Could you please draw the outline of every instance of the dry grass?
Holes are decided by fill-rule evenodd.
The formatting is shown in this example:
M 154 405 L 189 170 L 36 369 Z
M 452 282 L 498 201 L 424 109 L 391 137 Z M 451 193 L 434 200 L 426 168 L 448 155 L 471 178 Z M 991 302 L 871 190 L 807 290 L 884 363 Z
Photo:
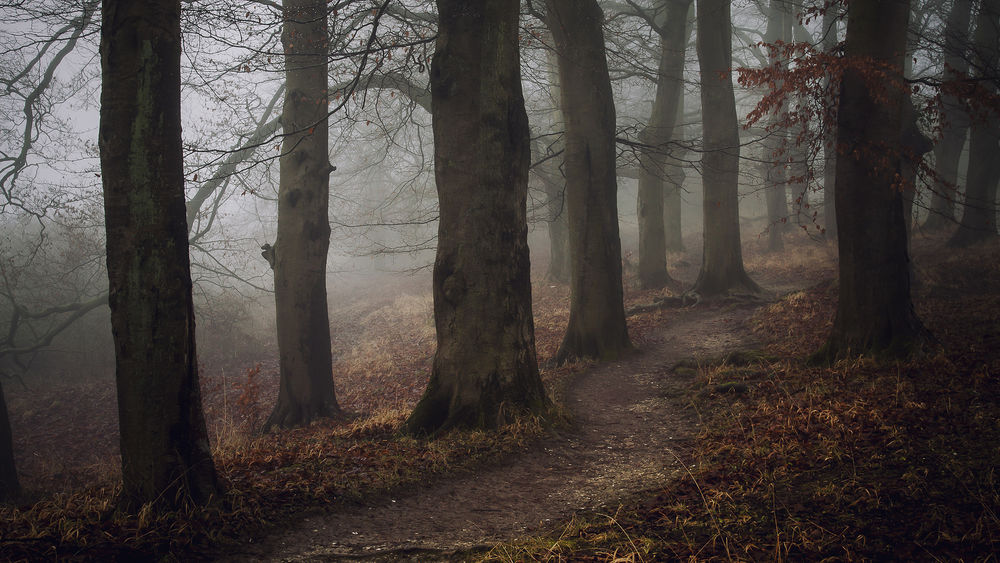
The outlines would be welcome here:
M 1000 549 L 1000 492 L 996 467 L 1000 467 L 1000 267 L 997 244 L 961 252 L 919 249 L 916 258 L 921 282 L 916 297 L 918 312 L 941 343 L 941 348 L 911 362 L 882 364 L 856 357 L 827 368 L 809 367 L 804 360 L 822 342 L 831 321 L 837 290 L 827 281 L 758 311 L 751 324 L 768 346 L 755 362 L 732 364 L 708 358 L 694 363 L 699 377 L 679 406 L 695 410 L 706 424 L 690 458 L 681 460 L 688 475 L 623 506 L 612 521 L 600 515 L 583 515 L 548 534 L 498 546 L 481 557 L 490 561 L 609 561 L 624 557 L 647 560 L 804 561 L 835 560 L 993 560 Z
M 19 507 L 0 507 L 0 536 L 5 560 L 127 558 L 133 553 L 166 554 L 203 553 L 307 511 L 333 506 L 342 501 L 385 492 L 437 475 L 474 467 L 526 446 L 545 431 L 541 419 L 520 419 L 497 432 L 456 431 L 432 442 L 402 435 L 398 429 L 427 384 L 434 347 L 432 304 L 429 292 L 392 289 L 381 297 L 353 300 L 330 315 L 334 324 L 335 375 L 340 403 L 350 414 L 341 420 L 320 421 L 306 428 L 260 436 L 258 430 L 276 396 L 277 368 L 272 358 L 240 372 L 202 373 L 204 402 L 215 460 L 227 493 L 212 510 L 192 508 L 163 515 L 144 510 L 136 515 L 120 515 L 112 512 L 119 476 L 112 382 L 94 382 L 45 395 L 19 395 L 16 400 L 17 426 L 30 432 L 19 437 L 32 446 L 48 445 L 53 452 L 69 440 L 83 443 L 84 448 L 65 448 L 65 456 L 37 455 L 21 478 L 32 490 L 33 500 Z M 541 314 L 548 324 L 539 328 L 539 342 L 556 343 L 564 328 L 565 310 Z M 583 364 L 545 371 L 545 380 L 550 390 L 558 390 Z M 550 305 L 565 297 L 564 288 L 535 287 Z M 48 406 L 72 403 L 55 427 Z M 79 436 L 93 433 L 103 437 L 96 447 Z

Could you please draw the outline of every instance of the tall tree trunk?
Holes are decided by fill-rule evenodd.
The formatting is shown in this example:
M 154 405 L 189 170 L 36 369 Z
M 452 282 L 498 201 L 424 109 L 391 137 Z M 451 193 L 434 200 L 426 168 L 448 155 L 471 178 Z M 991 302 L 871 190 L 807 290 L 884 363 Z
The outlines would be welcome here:
M 526 211 L 528 171 L 530 164 L 528 122 L 521 90 L 518 38 L 518 0 L 487 0 L 470 4 L 462 0 L 438 0 L 439 28 L 431 72 L 436 181 L 440 208 L 437 257 L 434 266 L 434 305 L 438 347 L 428 388 L 405 425 L 410 432 L 431 433 L 457 426 L 495 428 L 516 412 L 542 412 L 547 403 L 537 367 L 532 314 Z
M 2 380 L 0 380 L 0 503 L 6 502 L 16 498 L 22 493 L 16 470 L 13 448 L 13 441 L 12 432 Z
M 817 213 L 814 209 L 814 202 L 811 193 L 811 159 L 806 140 L 813 138 L 809 122 L 803 121 L 788 134 L 793 140 L 789 149 L 789 184 L 796 225 L 805 232 L 818 228 Z M 815 38 L 802 24 L 800 19 L 803 14 L 803 0 L 793 0 L 790 10 L 786 14 L 788 28 L 786 32 L 788 38 L 796 43 L 816 44 Z M 807 96 L 799 96 L 799 102 L 803 105 L 807 104 Z
M 789 188 L 789 158 L 791 154 L 786 127 L 775 127 L 780 118 L 780 110 L 771 116 L 769 125 L 770 131 L 763 145 L 766 152 L 764 160 L 770 162 L 765 177 L 765 197 L 768 220 L 768 251 L 777 252 L 784 250 L 784 235 L 788 229 L 789 210 L 787 200 Z M 764 36 L 764 42 L 773 44 L 779 41 L 787 42 L 791 41 L 791 17 L 786 0 L 770 0 L 767 13 L 767 25 Z M 769 64 L 787 70 L 787 62 L 775 56 L 769 56 Z
M 929 214 L 924 224 L 924 229 L 933 230 L 947 228 L 955 222 L 955 206 L 960 158 L 968 137 L 969 119 L 959 99 L 952 94 L 944 94 L 942 98 L 943 112 L 941 137 L 934 149 L 937 176 L 932 193 Z M 945 68 L 943 77 L 945 81 L 965 80 L 968 74 L 967 48 L 972 9 L 972 0 L 955 0 L 946 21 L 943 54 Z
M 671 151 L 672 162 L 667 163 L 665 173 L 665 194 L 664 211 L 666 246 L 668 252 L 681 252 L 685 250 L 683 241 L 682 220 L 682 213 L 684 184 L 687 174 L 686 170 L 688 166 L 685 160 L 691 151 L 685 143 L 681 143 L 685 138 L 687 127 L 685 120 L 684 88 L 681 86 L 677 108 L 677 115 L 671 138 L 675 143 Z M 688 13 L 683 15 L 685 22 L 685 29 L 682 47 L 686 52 L 694 28 L 691 24 L 694 18 L 694 3 L 688 0 Z M 683 81 L 683 71 L 679 77 Z
M 824 167 L 823 190 L 823 224 L 825 236 L 830 239 L 837 239 L 836 208 L 836 199 L 835 195 L 837 151 L 836 146 L 837 132 L 834 124 L 828 123 L 823 123 L 824 139 Z M 831 53 L 836 49 L 838 32 L 838 20 L 837 3 L 827 8 L 822 17 L 822 27 L 824 31 L 821 44 L 824 52 Z M 825 79 L 825 85 L 829 84 L 828 79 Z
M 99 144 L 103 179 L 111 318 L 115 348 L 123 485 L 121 506 L 132 511 L 148 503 L 171 509 L 187 502 L 206 503 L 219 492 L 201 407 L 195 343 L 195 329 L 185 213 L 180 104 L 180 65 L 181 43 L 179 0 L 136 2 L 104 0 L 101 36 L 102 88 Z
M 550 259 L 547 280 L 561 283 L 568 283 L 571 277 L 568 216 L 565 194 L 566 181 L 562 169 L 563 155 L 549 157 L 542 165 L 539 173 L 542 178 L 546 195 L 546 205 L 548 213 L 548 229 L 550 244 Z M 558 55 L 552 50 L 546 51 L 547 72 L 551 85 L 549 93 L 553 107 L 549 122 L 549 133 L 563 133 L 565 126 L 565 121 L 561 107 L 561 88 L 558 69 Z M 564 152 L 565 144 L 561 137 L 551 144 L 545 154 L 555 155 Z
M 545 162 L 540 173 L 546 197 L 547 220 L 550 248 L 550 260 L 546 279 L 553 282 L 566 283 L 570 282 L 570 261 L 568 215 L 566 208 L 565 191 L 565 180 L 559 166 L 560 159 L 553 158 Z
M 665 14 L 660 30 L 660 51 L 657 86 L 649 123 L 642 133 L 643 146 L 640 150 L 640 170 L 638 184 L 637 209 L 639 233 L 638 260 L 638 279 L 643 288 L 658 288 L 667 285 L 679 286 L 668 274 L 666 259 L 667 246 L 664 215 L 665 194 L 667 179 L 668 142 L 672 139 L 682 98 L 686 39 L 686 22 L 691 0 L 661 0 L 660 4 Z
M 1000 122 L 995 115 L 991 115 L 983 121 L 971 125 L 970 150 L 966 192 L 961 223 L 958 229 L 947 243 L 951 247 L 964 247 L 997 237 L 997 192 L 1000 179 L 1000 159 L 997 154 L 1000 150 Z
M 903 110 L 901 120 L 901 146 L 902 152 L 901 173 L 900 177 L 903 181 L 903 210 L 904 224 L 908 238 L 911 233 L 914 219 L 913 212 L 919 164 L 923 156 L 933 148 L 933 142 L 920 129 L 917 122 L 918 114 L 909 93 L 905 93 L 903 100 Z
M 567 331 L 556 358 L 559 364 L 574 358 L 615 359 L 632 348 L 627 332 L 623 301 L 621 247 L 618 224 L 615 137 L 615 113 L 606 58 L 602 26 L 603 13 L 595 0 L 547 0 L 548 22 L 559 56 L 559 71 L 562 88 L 562 106 L 566 122 L 566 146 L 564 159 L 567 179 L 566 194 L 570 228 L 571 275 L 570 317 Z
M 902 166 L 901 145 L 904 87 L 896 84 L 885 85 L 885 92 L 872 92 L 880 86 L 866 83 L 865 68 L 855 66 L 847 69 L 843 76 L 838 114 L 838 150 L 836 194 L 839 256 L 839 302 L 832 332 L 815 359 L 830 360 L 855 354 L 895 357 L 908 355 L 924 331 L 915 314 L 910 296 L 909 260 L 903 214 L 902 194 L 894 184 Z M 910 1 L 853 0 L 849 7 L 846 55 L 856 61 L 870 59 L 902 76 Z M 887 156 L 890 161 L 888 168 L 873 166 L 874 159 Z
M 682 215 L 684 186 L 687 174 L 684 162 L 690 151 L 683 142 L 686 128 L 682 122 L 684 114 L 684 91 L 682 87 L 678 104 L 674 130 L 671 139 L 676 142 L 671 151 L 672 162 L 668 162 L 665 167 L 664 190 L 664 225 L 666 244 L 667 252 L 684 252 Z
M 339 412 L 332 376 L 332 358 L 326 280 L 326 266 L 331 231 L 328 218 L 330 166 L 328 152 L 327 8 L 324 0 L 284 0 L 282 42 L 284 47 L 286 86 L 282 120 L 285 133 L 280 160 L 277 239 L 273 249 L 277 330 L 280 359 L 280 382 L 277 402 L 265 425 L 265 429 L 306 425 L 316 418 L 335 415 Z
M 702 159 L 704 195 L 703 207 L 704 219 L 704 237 L 703 260 L 699 276 L 692 291 L 709 298 L 727 294 L 760 292 L 760 288 L 747 274 L 743 266 L 740 232 L 738 202 L 739 147 L 738 126 L 733 85 L 729 74 L 732 67 L 730 3 L 719 0 L 697 0 L 697 46 L 701 78 L 701 97 L 703 118 L 704 152 Z
M 967 246 L 997 237 L 997 191 L 1000 178 L 1000 161 L 997 157 L 1000 150 L 1000 118 L 990 110 L 987 115 L 971 124 L 970 149 L 965 199 L 962 217 L 959 227 L 947 244 L 952 247 Z M 983 0 L 977 18 L 973 52 L 977 67 L 982 69 L 991 68 L 1000 56 L 1000 0 Z M 984 76 L 983 86 L 996 95 L 996 81 Z

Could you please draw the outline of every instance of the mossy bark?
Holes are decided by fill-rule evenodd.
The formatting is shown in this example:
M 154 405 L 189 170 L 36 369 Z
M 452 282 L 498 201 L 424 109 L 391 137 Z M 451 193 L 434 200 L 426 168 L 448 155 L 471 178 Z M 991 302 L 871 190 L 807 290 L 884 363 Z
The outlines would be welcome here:
M 405 424 L 409 433 L 433 434 L 455 427 L 496 428 L 518 413 L 543 411 L 548 405 L 537 367 L 532 311 L 526 211 L 528 172 L 530 161 L 528 125 L 521 88 L 518 37 L 518 0 L 491 0 L 469 3 L 459 0 L 438 0 L 439 28 L 431 71 L 436 181 L 440 210 L 437 252 L 433 272 L 434 313 L 438 347 L 428 388 Z
M 339 413 L 332 374 L 332 357 L 326 280 L 327 258 L 331 231 L 328 218 L 330 165 L 328 150 L 328 70 L 327 4 L 321 0 L 284 0 L 282 42 L 285 55 L 286 90 L 282 118 L 284 137 L 279 165 L 278 224 L 273 263 L 280 372 L 278 400 L 265 424 L 265 429 L 306 425 L 318 418 Z
M 566 122 L 565 144 L 566 196 L 570 231 L 571 273 L 570 317 L 566 333 L 556 357 L 558 363 L 577 358 L 616 359 L 632 349 L 626 327 L 623 300 L 621 244 L 618 223 L 615 136 L 615 109 L 611 90 L 603 36 L 603 13 L 596 1 L 547 0 L 548 24 L 558 54 L 562 107 Z
M 734 89 L 729 73 L 732 66 L 732 29 L 730 17 L 730 3 L 717 0 L 697 0 L 697 46 L 701 78 L 701 97 L 703 113 L 704 151 L 702 156 L 704 233 L 703 263 L 697 280 L 692 290 L 706 299 L 729 294 L 756 293 L 761 290 L 746 272 L 743 264 L 740 233 L 738 199 L 739 163 L 740 151 Z
M 888 86 L 882 104 L 874 98 L 861 68 L 848 68 L 843 77 L 838 115 L 838 153 L 844 155 L 837 162 L 836 189 L 839 259 L 839 300 L 833 330 L 824 346 L 813 359 L 827 361 L 852 355 L 900 357 L 909 354 L 923 330 L 911 303 L 909 265 L 902 193 L 892 184 L 902 172 L 901 137 L 905 92 Z M 855 0 L 850 6 L 847 34 L 847 53 L 849 57 L 870 58 L 887 66 L 902 76 L 909 8 L 909 1 Z M 873 168 L 871 158 L 875 155 L 889 155 L 890 165 L 886 168 Z
M 149 503 L 168 509 L 190 502 L 206 503 L 219 492 L 201 406 L 195 343 L 195 328 L 185 212 L 180 103 L 180 3 L 176 0 L 164 0 L 139 3 L 105 0 L 101 35 L 102 89 L 99 143 L 104 193 L 110 309 L 115 348 L 123 486 L 120 505 L 130 511 Z

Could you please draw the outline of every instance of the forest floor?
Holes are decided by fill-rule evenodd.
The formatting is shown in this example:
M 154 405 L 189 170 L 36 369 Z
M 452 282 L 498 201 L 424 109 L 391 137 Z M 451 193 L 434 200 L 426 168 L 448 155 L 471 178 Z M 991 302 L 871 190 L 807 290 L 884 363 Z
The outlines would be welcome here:
M 706 306 L 670 312 L 668 323 L 646 339 L 641 349 L 624 360 L 594 365 L 571 380 L 563 398 L 572 423 L 552 430 L 526 451 L 514 453 L 489 467 L 346 506 L 334 511 L 311 515 L 232 556 L 232 560 L 319 561 L 333 559 L 394 559 L 401 556 L 450 559 L 459 551 L 493 545 L 584 513 L 599 514 L 623 499 L 681 477 L 691 442 L 701 430 L 697 416 L 680 400 L 693 382 L 693 371 L 681 377 L 671 370 L 679 361 L 695 356 L 714 356 L 751 347 L 751 334 L 744 324 L 757 305 Z
M 522 420 L 496 433 L 455 431 L 435 441 L 403 437 L 397 430 L 425 385 L 434 343 L 429 294 L 404 283 L 365 299 L 333 295 L 336 363 L 338 398 L 348 414 L 301 429 L 260 436 L 254 433 L 272 403 L 278 377 L 267 345 L 252 369 L 202 365 L 204 398 L 217 467 L 227 491 L 218 506 L 161 514 L 120 515 L 113 511 L 117 474 L 113 387 L 107 380 L 11 394 L 19 469 L 30 496 L 19 506 L 0 509 L 0 559 L 217 558 L 232 560 L 419 560 L 576 561 L 904 559 L 982 560 L 1000 549 L 1000 286 L 1000 243 L 959 251 L 943 250 L 940 239 L 917 237 L 915 307 L 940 344 L 913 361 L 888 364 L 856 359 L 821 368 L 806 363 L 830 329 L 837 296 L 832 247 L 803 238 L 781 255 L 763 253 L 759 241 L 744 247 L 749 274 L 770 292 L 763 302 L 700 303 L 695 307 L 648 309 L 629 317 L 629 330 L 638 352 L 618 362 L 547 368 L 541 374 L 557 406 L 547 420 Z M 554 355 L 568 314 L 566 287 L 535 282 L 533 289 L 538 354 L 543 362 Z M 689 285 L 698 272 L 697 256 L 679 254 L 671 259 L 671 274 Z M 627 285 L 626 307 L 648 304 L 668 292 L 639 290 Z

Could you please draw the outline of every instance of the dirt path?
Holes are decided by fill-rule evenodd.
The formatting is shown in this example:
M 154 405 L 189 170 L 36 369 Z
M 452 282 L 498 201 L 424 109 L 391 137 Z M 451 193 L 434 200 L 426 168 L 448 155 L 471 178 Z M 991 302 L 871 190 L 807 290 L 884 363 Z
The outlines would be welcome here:
M 753 307 L 722 308 L 703 306 L 671 313 L 672 320 L 635 355 L 626 360 L 599 365 L 578 376 L 566 398 L 576 420 L 572 430 L 545 438 L 537 447 L 498 466 L 432 483 L 392 498 L 375 499 L 368 504 L 340 508 L 336 512 L 311 516 L 240 553 L 232 553 L 232 560 L 311 561 L 346 560 L 422 560 L 445 559 L 456 550 L 508 540 L 572 516 L 575 512 L 595 510 L 680 475 L 685 446 L 698 432 L 698 421 L 676 400 L 690 383 L 669 371 L 679 359 L 716 354 L 751 346 L 744 323 Z

